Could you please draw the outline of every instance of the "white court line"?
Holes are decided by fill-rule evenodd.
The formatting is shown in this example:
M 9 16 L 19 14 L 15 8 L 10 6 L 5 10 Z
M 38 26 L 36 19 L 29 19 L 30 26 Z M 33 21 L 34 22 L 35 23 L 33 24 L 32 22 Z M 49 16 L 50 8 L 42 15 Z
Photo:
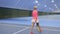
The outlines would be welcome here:
M 26 27 L 26 28 L 13 33 L 14 34 L 16 34 L 26 30 L 30 28 L 28 27 Z
M 13 33 L 14 34 L 16 34 L 26 30 L 30 28 L 28 27 L 26 27 L 26 28 Z M 47 29 L 42 29 L 45 30 L 56 31 L 60 31 L 60 30 L 55 30 L 51 29 L 47 28 L 49 29 L 45 28 Z M 34 29 L 36 29 L 35 27 Z
M 26 30 L 30 28 L 28 27 L 26 27 L 26 28 L 13 33 L 14 34 L 16 34 Z M 56 31 L 60 31 L 60 30 L 53 29 L 45 28 L 46 29 L 42 29 L 45 30 Z M 34 29 L 36 29 L 35 27 Z
M 16 25 L 4 24 L 0 24 L 1 25 L 6 26 L 17 27 L 28 27 L 26 26 L 20 26 Z
M 4 24 L 0 24 L 0 25 L 7 26 L 18 27 L 27 27 L 27 28 L 26 28 L 22 30 L 18 31 L 18 33 L 28 29 L 29 28 L 27 26 L 22 26 L 14 25 Z M 46 28 L 42 28 L 42 30 L 46 30 L 53 31 L 60 31 L 60 30 L 54 29 Z M 36 29 L 36 27 L 33 28 Z

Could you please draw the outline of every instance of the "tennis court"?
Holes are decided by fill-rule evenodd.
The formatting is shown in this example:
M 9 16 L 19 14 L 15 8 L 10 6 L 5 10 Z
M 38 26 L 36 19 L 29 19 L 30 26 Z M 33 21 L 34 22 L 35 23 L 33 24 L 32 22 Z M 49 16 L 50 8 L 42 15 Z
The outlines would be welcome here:
M 31 17 L 23 17 L 18 19 L 18 18 L 9 18 L 9 19 L 2 19 L 2 20 L 0 20 L 0 34 L 30 34 L 30 26 L 31 26 Z M 60 23 L 59 23 L 60 21 L 58 17 L 56 17 L 56 15 L 54 15 L 54 17 L 51 17 L 52 15 L 49 16 L 48 19 L 46 19 L 46 16 L 39 16 L 40 18 L 39 19 L 42 21 L 39 21 L 40 22 L 40 25 L 42 29 L 42 32 L 39 32 L 37 31 L 35 26 L 33 32 L 34 32 L 34 34 L 60 34 Z M 44 17 L 45 19 L 43 19 Z M 52 20 L 51 18 L 53 18 Z M 46 21 L 44 22 L 44 21 Z M 58 16 L 59 16 L 59 15 Z M 55 17 L 55 18 L 54 18 Z

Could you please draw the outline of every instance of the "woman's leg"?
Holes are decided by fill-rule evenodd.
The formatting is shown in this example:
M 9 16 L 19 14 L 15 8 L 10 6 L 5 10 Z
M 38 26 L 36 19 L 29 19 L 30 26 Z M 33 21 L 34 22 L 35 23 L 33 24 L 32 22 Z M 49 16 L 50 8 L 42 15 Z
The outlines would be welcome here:
M 42 31 L 40 26 L 39 23 L 38 18 L 36 21 L 36 25 L 39 32 L 41 32 Z
M 35 21 L 33 18 L 32 23 L 30 30 L 31 34 L 33 34 L 32 31 L 34 27 Z

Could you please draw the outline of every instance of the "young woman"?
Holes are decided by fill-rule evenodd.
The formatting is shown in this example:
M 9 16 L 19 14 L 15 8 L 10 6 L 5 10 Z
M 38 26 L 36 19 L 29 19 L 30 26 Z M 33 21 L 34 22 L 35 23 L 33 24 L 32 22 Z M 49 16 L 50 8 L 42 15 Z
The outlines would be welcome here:
M 31 30 L 31 34 L 34 34 L 32 31 L 34 27 L 35 22 L 37 27 L 37 28 L 40 33 L 41 31 L 41 29 L 39 25 L 38 15 L 37 6 L 34 6 L 34 10 L 32 12 L 32 21 Z

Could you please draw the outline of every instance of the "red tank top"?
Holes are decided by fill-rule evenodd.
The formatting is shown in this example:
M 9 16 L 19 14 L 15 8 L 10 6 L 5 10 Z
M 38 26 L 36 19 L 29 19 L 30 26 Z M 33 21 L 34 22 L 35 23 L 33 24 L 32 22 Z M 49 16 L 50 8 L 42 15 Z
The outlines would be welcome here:
M 33 10 L 32 15 L 33 19 L 37 19 L 38 17 L 38 11 L 37 10 Z

